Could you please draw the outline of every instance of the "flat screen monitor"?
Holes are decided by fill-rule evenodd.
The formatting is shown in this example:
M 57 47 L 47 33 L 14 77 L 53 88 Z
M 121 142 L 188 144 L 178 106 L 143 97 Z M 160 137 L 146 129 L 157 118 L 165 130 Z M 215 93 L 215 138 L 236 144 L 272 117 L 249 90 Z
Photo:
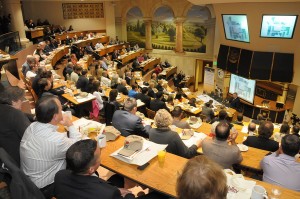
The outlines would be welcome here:
M 226 39 L 231 40 L 239 41 L 244 42 L 250 42 L 249 36 L 247 19 L 247 15 L 241 14 L 222 14 L 223 24 L 225 35 Z
M 260 36 L 262 37 L 271 38 L 281 38 L 292 39 L 297 21 L 298 15 L 263 15 L 262 20 Z
M 233 94 L 234 93 L 236 92 L 240 98 L 252 104 L 253 104 L 254 100 L 255 90 L 256 81 L 254 80 L 247 79 L 236 75 L 235 74 L 231 74 L 230 85 L 229 89 L 229 93 Z

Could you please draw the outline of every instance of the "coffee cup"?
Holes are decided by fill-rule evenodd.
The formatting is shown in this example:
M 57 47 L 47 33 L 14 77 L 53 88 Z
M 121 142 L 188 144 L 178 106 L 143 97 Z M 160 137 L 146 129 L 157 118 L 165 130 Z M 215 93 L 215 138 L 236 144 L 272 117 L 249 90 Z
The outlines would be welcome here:
M 264 187 L 259 185 L 255 185 L 253 188 L 252 192 L 251 199 L 268 199 L 267 193 Z
M 104 148 L 106 145 L 106 136 L 104 134 L 100 134 L 98 137 L 98 145 L 100 148 Z

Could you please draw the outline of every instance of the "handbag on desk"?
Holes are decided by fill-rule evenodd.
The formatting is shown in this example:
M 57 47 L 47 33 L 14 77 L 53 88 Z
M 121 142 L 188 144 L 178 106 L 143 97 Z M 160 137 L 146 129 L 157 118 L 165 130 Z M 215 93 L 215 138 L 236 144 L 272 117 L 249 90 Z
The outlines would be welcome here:
M 227 184 L 228 188 L 227 199 L 239 199 L 241 198 L 246 199 L 250 199 L 252 192 L 252 190 L 256 183 L 255 181 L 245 180 L 242 174 L 237 174 L 233 171 L 229 169 L 224 169 L 224 172 L 227 178 Z

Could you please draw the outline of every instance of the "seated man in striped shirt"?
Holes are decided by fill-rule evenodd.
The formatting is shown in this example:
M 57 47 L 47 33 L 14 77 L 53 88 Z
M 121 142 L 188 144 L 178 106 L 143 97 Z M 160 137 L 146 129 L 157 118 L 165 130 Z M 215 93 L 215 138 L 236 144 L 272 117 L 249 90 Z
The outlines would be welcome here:
M 81 134 L 76 130 L 71 121 L 66 115 L 62 115 L 62 107 L 60 102 L 56 96 L 49 96 L 38 101 L 36 105 L 36 114 L 37 122 L 32 123 L 26 130 L 21 141 L 20 150 L 21 168 L 24 172 L 44 194 L 46 198 L 51 198 L 53 195 L 53 184 L 55 175 L 58 171 L 66 168 L 65 156 L 67 150 L 72 144 L 81 139 Z M 61 133 L 57 131 L 57 124 L 61 124 L 68 127 L 69 131 L 69 138 L 66 133 Z

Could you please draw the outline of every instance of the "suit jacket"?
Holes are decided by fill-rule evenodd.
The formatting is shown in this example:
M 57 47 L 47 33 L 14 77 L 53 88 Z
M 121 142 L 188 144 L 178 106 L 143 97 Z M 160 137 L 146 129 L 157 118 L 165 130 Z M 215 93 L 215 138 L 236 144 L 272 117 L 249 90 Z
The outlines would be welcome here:
M 190 125 L 185 121 L 181 121 L 175 120 L 173 118 L 173 122 L 172 125 L 174 125 L 179 128 L 186 129 L 191 129 Z
M 223 167 L 224 169 L 233 167 L 232 166 L 232 164 L 240 163 L 243 159 L 243 158 L 239 149 L 236 145 L 228 145 L 227 141 L 220 141 L 216 139 L 213 140 L 209 139 L 204 139 L 202 143 L 203 154 Z
M 201 107 L 203 108 L 202 109 L 201 114 L 205 115 L 207 118 L 207 122 L 210 122 L 214 117 L 214 110 L 213 112 L 212 108 L 208 107 L 205 105 Z
M 149 132 L 149 140 L 156 143 L 161 144 L 168 144 L 166 151 L 173 154 L 183 157 L 188 158 L 190 158 L 196 155 L 197 155 L 197 146 L 193 145 L 189 148 L 184 144 L 179 135 L 179 134 L 173 131 L 169 128 L 152 128 Z
M 153 99 L 155 100 L 151 100 L 150 105 L 150 109 L 154 111 L 158 111 L 160 109 L 165 109 L 169 111 L 169 109 L 166 105 L 165 102 L 162 101 L 158 99 Z
M 77 175 L 68 170 L 61 170 L 55 175 L 54 184 L 54 194 L 57 199 L 81 199 L 79 198 L 92 199 L 98 198 L 105 199 L 121 199 L 123 198 L 118 188 L 111 185 L 107 182 L 103 180 L 96 176 L 89 176 Z
M 128 91 L 126 87 L 124 85 L 120 84 L 118 84 L 116 89 L 119 90 L 117 91 L 125 95 L 128 95 Z
M 240 109 L 240 100 L 237 96 L 237 98 L 233 99 L 232 100 L 230 103 L 231 108 L 238 110 Z
M 19 154 L 20 144 L 21 140 L 26 129 L 30 124 L 30 122 L 26 115 L 21 111 L 16 109 L 9 105 L 5 104 L 0 104 L 0 119 L 1 123 L 0 134 L 0 147 L 4 148 L 6 152 L 10 154 L 10 156 L 14 159 L 17 164 L 18 168 L 20 165 L 20 152 Z
M 137 135 L 148 138 L 149 136 L 148 132 L 151 127 L 149 126 L 144 127 L 142 123 L 142 122 L 141 118 L 135 115 L 134 115 L 127 111 L 121 110 L 117 110 L 116 112 L 115 110 L 112 120 L 112 124 L 115 128 L 121 132 L 121 136 L 122 135 L 126 137 L 130 135 Z
M 112 53 L 112 60 L 118 59 L 119 54 L 116 53 Z
M 89 81 L 86 76 L 82 76 L 84 75 L 80 76 L 77 82 L 76 81 L 76 86 L 79 90 L 80 89 L 85 92 L 88 84 L 89 82 Z
M 125 78 L 127 85 L 130 85 L 131 79 L 130 77 L 126 76 Z
M 248 146 L 260 149 L 274 152 L 278 150 L 279 146 L 279 143 L 273 140 L 268 139 L 258 136 L 259 137 L 253 136 L 248 136 L 246 140 L 242 143 Z
M 134 98 L 139 99 L 143 102 L 144 102 L 146 107 L 149 108 L 150 107 L 150 103 L 151 99 L 150 97 L 142 93 L 137 93 L 136 97 Z
M 156 97 L 156 95 L 154 91 L 150 88 L 149 88 L 148 92 L 148 96 L 154 98 Z

